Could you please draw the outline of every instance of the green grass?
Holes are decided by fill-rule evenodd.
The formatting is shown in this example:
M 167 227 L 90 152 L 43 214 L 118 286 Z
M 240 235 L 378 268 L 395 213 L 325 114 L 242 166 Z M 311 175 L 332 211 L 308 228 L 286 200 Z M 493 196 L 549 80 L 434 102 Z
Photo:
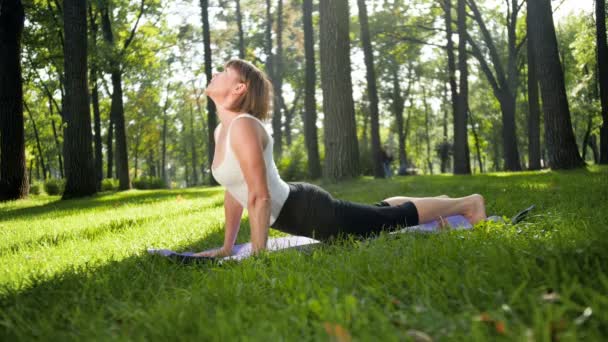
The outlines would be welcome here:
M 594 168 L 589 171 L 491 174 L 471 177 L 447 176 L 397 177 L 387 181 L 368 178 L 325 186 L 335 197 L 369 204 L 394 195 L 429 196 L 444 194 L 459 196 L 477 192 L 485 196 L 489 214 L 511 215 L 533 203 L 538 206 L 530 220 L 517 226 L 498 224 L 480 224 L 472 231 L 455 231 L 431 235 L 413 234 L 383 235 L 374 240 L 341 242 L 304 253 L 293 251 L 268 254 L 239 263 L 183 266 L 145 252 L 151 247 L 181 250 L 200 250 L 221 245 L 223 238 L 223 191 L 220 187 L 179 190 L 157 190 L 104 193 L 87 199 L 60 201 L 58 197 L 36 196 L 26 200 L 0 204 L 0 340 L 179 340 L 194 339 L 215 340 L 349 340 L 408 340 L 418 330 L 437 340 L 603 340 L 608 332 L 608 168 Z M 237 242 L 249 241 L 249 228 L 246 216 Z

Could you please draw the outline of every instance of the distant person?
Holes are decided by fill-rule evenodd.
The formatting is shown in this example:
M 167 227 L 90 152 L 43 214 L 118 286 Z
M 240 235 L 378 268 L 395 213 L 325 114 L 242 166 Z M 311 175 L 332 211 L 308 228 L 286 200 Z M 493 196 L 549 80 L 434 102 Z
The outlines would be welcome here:
M 381 147 L 381 158 L 383 166 L 385 178 L 390 178 L 392 177 L 392 173 L 391 164 L 393 160 L 393 157 L 389 150 L 387 145 L 383 146 L 385 147 Z
M 435 198 L 391 197 L 372 205 L 356 203 L 333 198 L 328 192 L 316 185 L 303 182 L 286 182 L 281 179 L 273 158 L 273 139 L 266 124 L 262 120 L 268 120 L 272 95 L 272 86 L 265 74 L 253 65 L 243 60 L 236 59 L 227 62 L 223 71 L 214 75 L 205 92 L 215 103 L 220 123 L 215 130 L 215 150 L 211 171 L 215 179 L 226 188 L 224 201 L 225 221 L 225 237 L 223 247 L 217 250 L 194 254 L 200 256 L 225 256 L 231 254 L 240 226 L 243 209 L 248 208 L 253 253 L 266 249 L 269 227 L 291 234 L 309 237 L 326 241 L 344 234 L 366 237 L 382 231 L 395 230 L 404 226 L 412 226 L 453 215 L 463 215 L 473 224 L 486 218 L 484 198 L 476 194 L 460 198 Z

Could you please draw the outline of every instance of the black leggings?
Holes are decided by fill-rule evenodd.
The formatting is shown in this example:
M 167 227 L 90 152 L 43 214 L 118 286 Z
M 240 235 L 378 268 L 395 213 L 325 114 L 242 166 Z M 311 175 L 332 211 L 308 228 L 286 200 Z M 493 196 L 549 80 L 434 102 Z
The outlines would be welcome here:
M 385 230 L 387 231 L 396 230 L 406 226 L 416 226 L 419 221 L 417 209 L 412 202 L 407 202 L 397 206 L 390 206 L 384 201 L 372 205 L 356 203 L 333 198 L 329 193 L 320 187 L 313 184 L 302 182 L 288 182 L 290 192 L 286 201 L 272 227 L 286 233 L 313 238 L 322 241 L 327 241 L 342 236 L 351 235 L 366 238 Z

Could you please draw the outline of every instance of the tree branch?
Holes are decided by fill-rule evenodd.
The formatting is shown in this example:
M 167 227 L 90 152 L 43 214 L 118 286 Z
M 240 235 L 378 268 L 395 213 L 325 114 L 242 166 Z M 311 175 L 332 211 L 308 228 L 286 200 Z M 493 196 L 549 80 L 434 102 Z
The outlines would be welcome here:
M 140 12 L 137 18 L 128 38 L 125 42 L 121 51 L 120 54 L 122 56 L 134 38 L 135 34 L 141 18 L 144 12 L 145 0 L 142 0 L 141 3 L 140 8 Z

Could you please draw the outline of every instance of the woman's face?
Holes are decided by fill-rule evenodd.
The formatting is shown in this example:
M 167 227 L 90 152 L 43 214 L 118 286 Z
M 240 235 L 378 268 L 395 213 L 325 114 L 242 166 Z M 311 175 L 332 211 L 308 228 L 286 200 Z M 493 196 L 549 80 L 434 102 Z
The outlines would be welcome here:
M 225 68 L 223 71 L 215 73 L 212 78 L 210 82 L 205 89 L 205 93 L 217 104 L 221 104 L 232 94 L 236 91 L 240 82 L 240 78 L 238 74 L 234 69 L 230 68 Z

